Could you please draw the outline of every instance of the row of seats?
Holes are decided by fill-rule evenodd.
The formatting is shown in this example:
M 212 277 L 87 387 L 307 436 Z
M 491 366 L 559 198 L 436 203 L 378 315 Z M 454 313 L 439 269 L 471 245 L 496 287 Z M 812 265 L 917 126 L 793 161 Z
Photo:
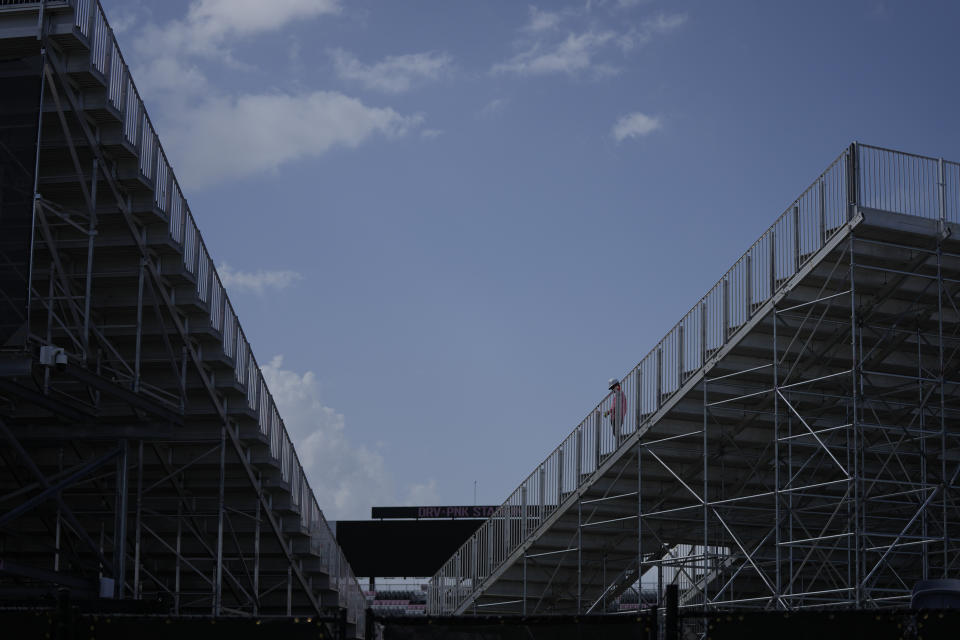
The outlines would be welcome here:
M 369 605 L 375 614 L 385 616 L 413 616 L 426 614 L 426 585 L 420 585 L 420 589 L 412 588 L 396 589 L 398 588 L 367 590 L 363 591 Z
M 374 591 L 366 591 L 364 592 L 368 600 L 407 600 L 421 602 L 426 602 L 426 595 L 425 591 L 404 590 L 378 590 Z

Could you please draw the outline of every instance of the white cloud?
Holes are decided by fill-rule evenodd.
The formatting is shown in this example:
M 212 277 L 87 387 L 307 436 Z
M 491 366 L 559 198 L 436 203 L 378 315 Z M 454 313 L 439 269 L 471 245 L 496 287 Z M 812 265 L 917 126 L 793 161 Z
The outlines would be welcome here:
M 442 135 L 444 132 L 438 129 L 425 129 L 420 132 L 421 137 L 425 139 L 435 139 Z
M 614 40 L 616 34 L 610 31 L 597 32 L 589 31 L 581 34 L 569 34 L 565 40 L 546 49 L 539 43 L 506 62 L 495 65 L 491 70 L 495 73 L 515 73 L 521 75 L 541 75 L 555 73 L 575 74 L 591 67 L 593 58 L 600 49 Z
M 339 0 L 273 0 L 266 2 L 259 0 L 193 0 L 189 6 L 185 18 L 181 20 L 173 20 L 161 26 L 151 24 L 140 34 L 135 45 L 141 52 L 164 55 L 198 54 L 205 55 L 220 55 L 229 58 L 229 49 L 225 44 L 236 38 L 277 30 L 292 22 L 340 12 Z
M 426 483 L 416 483 L 410 486 L 404 499 L 403 504 L 414 506 L 427 506 L 440 504 L 440 498 L 438 493 L 435 479 L 431 478 Z
M 364 64 L 350 53 L 341 49 L 334 49 L 330 53 L 333 59 L 335 71 L 340 78 L 358 82 L 365 88 L 390 93 L 399 93 L 407 91 L 417 82 L 436 80 L 450 69 L 452 62 L 452 57 L 445 53 L 435 53 L 429 52 L 386 57 L 381 61 L 371 64 Z
M 289 44 L 287 52 L 288 59 L 291 65 L 299 66 L 301 62 L 302 45 L 299 39 L 295 37 L 291 37 L 289 40 Z
M 110 14 L 109 21 L 110 27 L 113 32 L 118 35 L 127 32 L 137 24 L 138 20 L 137 15 L 131 11 L 120 10 Z
M 530 19 L 525 29 L 532 32 L 539 32 L 554 29 L 558 26 L 562 19 L 561 13 L 542 10 L 534 6 L 529 6 Z
M 670 14 L 659 13 L 642 21 L 639 25 L 618 36 L 617 43 L 624 52 L 629 51 L 635 47 L 646 44 L 656 37 L 670 33 L 686 23 L 687 17 L 686 13 Z
M 213 34 L 246 34 L 274 30 L 292 21 L 327 14 L 338 13 L 341 9 L 339 0 L 271 0 L 267 2 L 260 0 L 196 0 L 189 6 L 187 18 L 191 24 L 202 25 L 207 32 Z
M 364 446 L 354 444 L 348 439 L 345 416 L 324 404 L 320 396 L 320 386 L 315 374 L 309 371 L 303 374 L 283 369 L 283 356 L 276 356 L 261 370 L 292 440 L 318 503 L 328 520 L 369 518 L 370 506 L 395 504 L 395 489 L 381 454 Z M 430 484 L 411 487 L 410 492 L 419 495 L 429 490 Z
M 354 148 L 376 136 L 391 138 L 402 136 L 422 122 L 422 116 L 403 116 L 392 109 L 367 106 L 358 100 L 336 92 L 317 91 L 298 95 L 280 94 L 253 94 L 234 97 L 213 97 L 172 115 L 177 125 L 164 137 L 165 145 L 172 149 L 178 176 L 186 185 L 197 186 L 277 169 L 286 162 L 320 155 L 336 147 Z
M 659 13 L 655 16 L 647 19 L 642 22 L 640 32 L 648 38 L 658 35 L 665 34 L 675 30 L 687 22 L 688 17 L 686 13 L 670 14 Z
M 136 69 L 133 74 L 141 95 L 161 97 L 177 97 L 176 102 L 181 102 L 191 96 L 202 94 L 208 90 L 209 83 L 204 73 L 195 65 L 184 59 L 170 56 L 159 56 L 150 59 L 146 64 Z
M 615 124 L 612 129 L 612 135 L 617 142 L 621 142 L 626 139 L 642 137 L 662 127 L 659 118 L 649 116 L 639 112 L 634 112 L 621 117 Z
M 493 65 L 491 73 L 512 73 L 520 75 L 575 74 L 587 71 L 600 75 L 614 75 L 619 71 L 608 62 L 602 61 L 602 57 L 611 47 L 617 47 L 626 53 L 638 46 L 647 43 L 655 37 L 675 30 L 687 21 L 686 13 L 659 13 L 649 17 L 627 29 L 601 29 L 594 26 L 579 32 L 571 31 L 561 40 L 557 40 L 555 32 L 561 22 L 569 17 L 590 25 L 585 16 L 592 11 L 592 3 L 588 2 L 581 11 L 569 9 L 559 12 L 543 11 L 534 6 L 530 6 L 530 21 L 519 30 L 523 35 L 516 43 L 525 49 L 506 61 Z M 622 0 L 613 7 L 623 9 L 647 0 Z
M 255 272 L 246 272 L 233 269 L 226 263 L 221 263 L 217 270 L 222 283 L 230 293 L 241 292 L 262 294 L 269 289 L 285 289 L 302 279 L 302 275 L 296 271 L 286 270 L 259 270 Z
M 148 25 L 137 32 L 134 46 L 144 64 L 133 71 L 140 90 L 155 116 L 159 113 L 158 131 L 183 187 L 193 188 L 278 169 L 285 163 L 323 154 L 334 148 L 354 148 L 378 136 L 396 138 L 421 125 L 421 115 L 403 115 L 390 108 L 372 106 L 338 92 L 304 90 L 297 92 L 228 93 L 218 86 L 217 78 L 197 65 L 220 62 L 242 67 L 232 56 L 229 45 L 241 37 L 277 30 L 293 22 L 340 11 L 340 0 L 192 0 L 184 18 L 159 25 Z M 293 38 L 287 50 L 292 66 L 296 66 L 301 56 L 299 42 Z
M 509 100 L 502 98 L 496 98 L 487 103 L 478 113 L 482 116 L 492 116 L 502 112 L 505 108 Z

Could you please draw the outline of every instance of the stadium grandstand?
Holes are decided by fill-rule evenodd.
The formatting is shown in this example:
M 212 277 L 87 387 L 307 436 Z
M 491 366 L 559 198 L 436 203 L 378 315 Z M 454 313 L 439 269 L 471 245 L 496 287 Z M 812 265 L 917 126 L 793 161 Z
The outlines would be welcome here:
M 956 576 L 960 520 L 957 516 L 960 430 L 960 240 L 960 164 L 856 143 L 842 152 L 630 372 L 610 383 L 611 390 L 432 578 L 427 611 L 432 614 L 579 614 L 603 611 L 626 590 L 648 583 L 677 585 L 679 607 L 706 612 L 733 607 L 792 610 L 828 607 L 863 608 L 910 606 L 917 583 Z
M 242 327 L 215 268 L 196 221 L 99 2 L 95 0 L 0 1 L 0 343 L 0 493 L 3 497 L 0 591 L 5 598 L 37 603 L 66 588 L 73 602 L 111 601 L 175 616 L 290 617 L 334 624 L 348 637 L 364 637 L 366 600 L 316 499 Z

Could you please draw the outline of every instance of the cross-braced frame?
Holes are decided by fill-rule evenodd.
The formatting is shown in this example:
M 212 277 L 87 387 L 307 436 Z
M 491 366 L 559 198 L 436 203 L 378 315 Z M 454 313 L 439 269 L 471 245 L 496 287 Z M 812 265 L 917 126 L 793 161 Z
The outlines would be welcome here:
M 626 420 L 612 420 L 616 391 L 607 396 L 455 557 L 482 541 L 488 551 L 473 564 L 446 567 L 435 577 L 436 611 L 571 612 L 616 611 L 624 591 L 680 585 L 680 606 L 694 609 L 904 605 L 918 579 L 956 576 L 960 515 L 955 506 L 960 464 L 960 405 L 957 400 L 960 281 L 960 164 L 854 144 L 807 189 L 650 354 L 620 382 L 627 401 Z M 532 493 L 543 498 L 534 518 L 518 506 Z M 513 537 L 489 535 L 501 527 L 512 527 Z

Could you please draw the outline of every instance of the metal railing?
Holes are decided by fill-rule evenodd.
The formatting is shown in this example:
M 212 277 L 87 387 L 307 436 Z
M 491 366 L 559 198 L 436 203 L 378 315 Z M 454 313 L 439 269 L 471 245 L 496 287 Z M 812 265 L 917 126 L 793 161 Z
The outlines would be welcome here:
M 12 9 L 21 8 L 32 8 L 42 4 L 37 0 L 0 0 L 0 8 L 8 7 Z M 47 0 L 43 3 L 45 6 L 58 7 L 63 8 L 71 5 L 70 0 Z M 77 7 L 77 11 L 81 11 L 81 9 Z
M 761 306 L 786 285 L 849 220 L 858 206 L 950 222 L 960 222 L 960 164 L 855 143 L 843 153 L 793 202 L 727 272 L 620 382 L 628 405 L 622 423 L 612 414 L 613 396 L 608 394 L 520 485 L 465 544 L 441 568 L 431 579 L 427 613 L 438 615 L 455 613 L 507 561 L 589 476 L 599 469 L 629 435 L 648 429 L 658 418 L 659 411 L 747 324 Z
M 91 53 L 91 70 L 100 75 L 107 90 L 108 103 L 122 123 L 124 141 L 138 154 L 140 177 L 154 189 L 154 206 L 167 218 L 169 238 L 181 249 L 185 269 L 195 280 L 196 297 L 209 311 L 210 326 L 221 333 L 223 354 L 234 363 L 234 379 L 245 391 L 248 405 L 269 445 L 271 456 L 280 469 L 283 481 L 289 484 L 294 509 L 299 512 L 302 530 L 310 539 L 310 551 L 319 556 L 321 566 L 329 574 L 331 584 L 338 592 L 340 606 L 347 608 L 347 621 L 356 625 L 358 636 L 363 637 L 365 597 L 319 506 L 272 395 L 269 390 L 185 198 L 160 142 L 103 10 L 98 0 L 71 0 L 77 33 L 87 40 Z M 0 6 L 11 4 L 23 5 L 40 3 L 0 0 Z

